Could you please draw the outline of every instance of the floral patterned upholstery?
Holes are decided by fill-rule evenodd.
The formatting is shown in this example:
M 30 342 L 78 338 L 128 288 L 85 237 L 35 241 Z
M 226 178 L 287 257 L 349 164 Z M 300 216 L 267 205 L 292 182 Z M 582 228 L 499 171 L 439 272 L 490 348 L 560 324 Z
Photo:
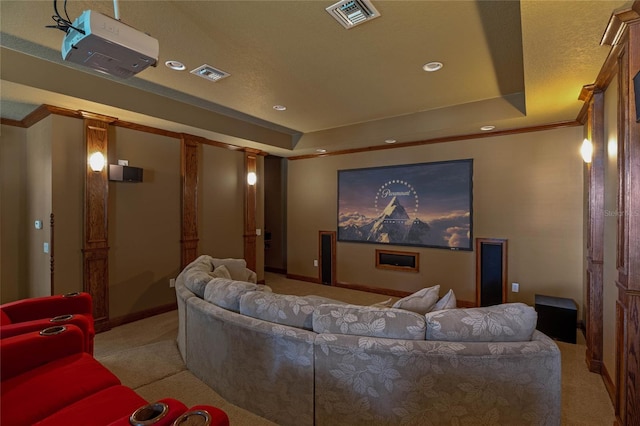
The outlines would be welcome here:
M 352 305 L 323 304 L 317 307 L 313 315 L 313 330 L 318 333 L 336 333 L 375 337 L 424 340 L 426 328 L 425 318 L 421 315 L 400 309 L 371 307 Z
M 560 353 L 554 341 L 534 329 L 537 317 L 533 308 L 520 304 L 510 304 L 487 308 L 447 309 L 422 315 L 403 309 L 328 303 L 326 299 L 313 296 L 298 297 L 261 292 L 266 286 L 217 278 L 207 281 L 202 298 L 188 288 L 201 288 L 187 281 L 202 278 L 191 269 L 207 273 L 212 269 L 211 261 L 205 258 L 196 261 L 175 280 L 179 319 L 178 346 L 188 369 L 228 401 L 281 425 L 481 425 L 560 425 Z M 452 306 L 450 297 L 443 305 Z
M 274 323 L 292 326 L 308 330 L 312 330 L 312 323 L 313 313 L 317 306 L 321 304 L 332 303 L 343 303 L 331 299 L 313 295 L 307 296 L 284 295 L 261 291 L 259 292 L 248 292 L 241 296 L 240 300 L 239 309 L 242 314 Z
M 271 291 L 270 287 L 241 281 L 234 281 L 223 278 L 212 278 L 205 288 L 204 297 L 205 300 L 218 306 L 235 312 L 239 312 L 240 297 L 247 292 L 264 291 Z
M 426 314 L 427 327 L 426 340 L 432 340 L 466 342 L 471 341 L 483 342 L 494 341 L 527 341 L 531 339 L 537 323 L 537 314 L 533 307 L 520 303 L 509 303 L 490 307 L 443 310 Z
M 201 299 L 194 297 L 187 300 L 187 355 L 186 364 L 190 371 L 228 401 L 281 425 L 312 426 L 314 408 L 314 341 L 317 335 L 310 331 L 253 318 L 221 308 Z
M 499 343 L 417 341 L 409 340 L 372 338 L 338 334 L 321 334 L 316 338 L 315 363 L 315 413 L 316 425 L 479 425 L 560 425 L 560 354 L 555 342 L 537 331 L 532 341 Z

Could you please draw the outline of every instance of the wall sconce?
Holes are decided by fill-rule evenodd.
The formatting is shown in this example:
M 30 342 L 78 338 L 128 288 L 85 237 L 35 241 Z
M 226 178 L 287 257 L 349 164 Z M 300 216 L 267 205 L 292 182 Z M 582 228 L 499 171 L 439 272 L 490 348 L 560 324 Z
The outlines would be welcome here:
M 583 141 L 580 151 L 583 159 L 585 163 L 591 163 L 592 159 L 593 150 L 593 146 L 591 142 L 587 139 L 585 138 Z
M 105 160 L 104 155 L 100 152 L 94 152 L 89 158 L 89 164 L 91 168 L 94 172 L 101 172 L 103 169 L 105 165 Z
M 252 186 L 256 184 L 257 180 L 257 176 L 255 172 L 249 172 L 247 175 L 247 183 Z

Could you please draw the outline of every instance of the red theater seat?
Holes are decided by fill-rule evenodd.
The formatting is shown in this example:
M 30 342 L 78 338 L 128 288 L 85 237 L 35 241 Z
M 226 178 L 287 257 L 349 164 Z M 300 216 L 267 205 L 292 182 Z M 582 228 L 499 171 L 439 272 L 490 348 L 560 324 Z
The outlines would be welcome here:
M 130 416 L 135 413 L 140 424 L 151 424 L 155 426 L 170 426 L 187 411 L 187 407 L 179 401 L 169 398 L 150 404 L 130 388 L 121 385 L 119 379 L 84 350 L 85 337 L 81 329 L 72 324 L 56 326 L 40 331 L 23 333 L 0 340 L 0 424 L 10 426 L 34 425 L 47 426 L 130 426 Z M 197 406 L 190 409 L 192 415 L 203 416 L 203 410 L 207 412 L 211 426 L 229 426 L 228 416 L 221 410 L 211 406 Z
M 91 296 L 87 293 L 71 293 L 66 295 L 60 295 L 26 299 L 0 305 L 0 337 L 5 338 L 32 331 L 40 330 L 55 325 L 73 324 L 81 329 L 85 337 L 84 351 L 92 355 L 95 334 L 92 311 L 92 303 Z

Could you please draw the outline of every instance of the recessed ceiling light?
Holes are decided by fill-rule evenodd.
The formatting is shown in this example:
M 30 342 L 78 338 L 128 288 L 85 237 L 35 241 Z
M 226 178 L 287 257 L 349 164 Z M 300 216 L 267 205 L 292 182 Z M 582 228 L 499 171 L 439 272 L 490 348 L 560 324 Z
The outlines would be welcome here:
M 321 153 L 325 153 L 328 151 L 325 149 L 316 149 L 316 152 Z
M 443 68 L 443 63 L 433 61 L 435 62 L 430 62 L 423 65 L 423 70 L 429 72 L 434 72 L 439 70 Z
M 392 144 L 398 142 L 396 141 L 398 140 L 394 139 L 389 138 L 391 139 L 386 139 L 384 142 L 388 144 Z
M 165 65 L 172 70 L 181 71 L 186 69 L 186 66 L 182 63 L 178 61 L 173 60 L 169 60 L 165 62 Z
M 274 105 L 273 108 L 275 110 L 280 111 L 284 111 L 288 108 L 286 106 L 280 105 Z
M 495 126 L 491 125 L 485 125 L 480 128 L 480 130 L 484 131 L 488 131 L 496 129 L 495 128 Z

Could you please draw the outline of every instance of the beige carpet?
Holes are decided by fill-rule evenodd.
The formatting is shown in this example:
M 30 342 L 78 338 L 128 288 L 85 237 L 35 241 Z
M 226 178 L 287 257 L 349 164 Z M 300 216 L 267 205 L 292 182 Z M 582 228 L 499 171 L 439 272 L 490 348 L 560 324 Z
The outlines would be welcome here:
M 258 426 L 275 424 L 226 401 L 188 371 L 182 361 L 175 343 L 177 332 L 177 312 L 173 311 L 115 328 L 96 336 L 95 347 L 95 357 L 119 377 L 124 384 L 133 388 L 147 401 L 155 401 L 165 397 L 172 397 L 180 400 L 188 406 L 207 404 L 219 407 L 229 414 L 232 426 Z M 586 348 L 579 332 L 579 340 L 577 345 L 558 342 L 562 355 L 562 426 L 611 426 L 614 421 L 613 409 L 603 383 L 599 375 L 588 372 L 584 359 Z M 287 279 L 280 275 L 267 273 L 266 282 L 276 293 L 301 295 L 314 294 L 358 304 L 370 304 L 386 300 L 387 296 L 341 288 L 337 288 Z

